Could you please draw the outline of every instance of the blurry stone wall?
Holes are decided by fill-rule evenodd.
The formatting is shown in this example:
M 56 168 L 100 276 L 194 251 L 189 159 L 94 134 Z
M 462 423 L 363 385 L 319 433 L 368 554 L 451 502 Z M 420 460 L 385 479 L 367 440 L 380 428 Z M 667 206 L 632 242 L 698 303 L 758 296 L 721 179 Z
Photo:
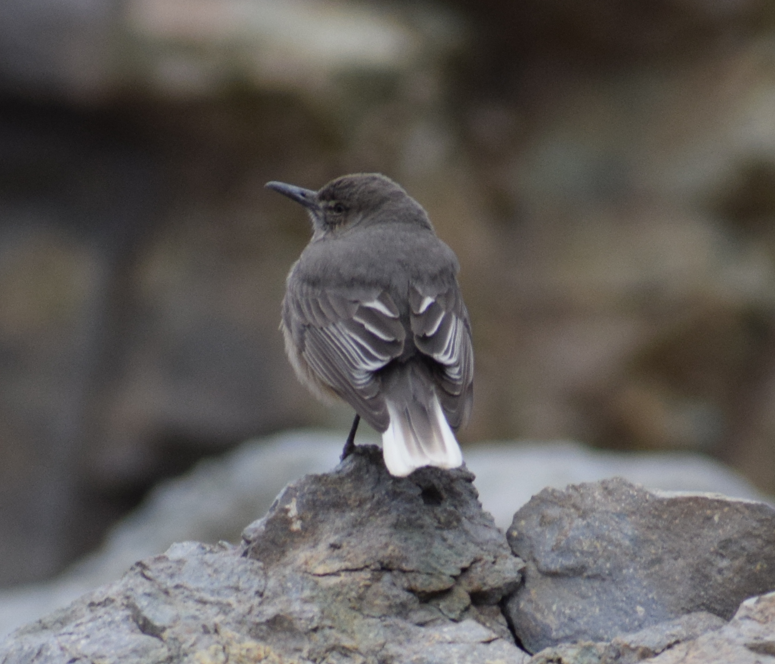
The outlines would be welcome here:
M 764 490 L 775 489 L 775 10 L 767 0 L 649 0 L 428 2 L 293 0 L 7 0 L 0 5 L 0 556 L 0 584 L 14 584 L 48 575 L 97 542 L 107 524 L 137 502 L 154 482 L 253 435 L 310 423 L 346 428 L 350 413 L 320 406 L 297 384 L 284 356 L 277 326 L 286 273 L 310 237 L 304 213 L 262 187 L 271 178 L 314 188 L 345 172 L 377 170 L 395 178 L 427 208 L 439 234 L 460 257 L 462 286 L 473 320 L 477 364 L 475 416 L 461 438 L 466 443 L 495 438 L 572 439 L 620 449 L 703 450 L 739 468 Z

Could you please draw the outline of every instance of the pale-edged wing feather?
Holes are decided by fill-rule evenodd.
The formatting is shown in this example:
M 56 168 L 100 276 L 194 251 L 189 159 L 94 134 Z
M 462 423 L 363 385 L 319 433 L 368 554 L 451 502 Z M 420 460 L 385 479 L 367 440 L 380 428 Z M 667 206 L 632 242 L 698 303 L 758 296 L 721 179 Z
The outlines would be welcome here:
M 443 409 L 451 427 L 456 430 L 465 423 L 469 415 L 472 402 L 473 367 L 473 353 L 469 317 L 456 282 L 451 282 L 444 288 L 426 286 L 410 287 L 410 323 L 415 345 L 420 352 L 436 361 L 439 367 L 436 379 L 441 389 L 438 394 Z
M 290 283 L 283 306 L 283 320 L 285 328 L 290 332 L 300 355 L 319 380 L 354 407 L 358 413 L 379 431 L 385 430 L 389 423 L 389 416 L 381 394 L 379 380 L 374 374 L 403 352 L 406 332 L 400 320 L 398 307 L 387 292 L 374 289 L 349 290 L 345 293 L 329 290 L 325 291 L 297 283 Z

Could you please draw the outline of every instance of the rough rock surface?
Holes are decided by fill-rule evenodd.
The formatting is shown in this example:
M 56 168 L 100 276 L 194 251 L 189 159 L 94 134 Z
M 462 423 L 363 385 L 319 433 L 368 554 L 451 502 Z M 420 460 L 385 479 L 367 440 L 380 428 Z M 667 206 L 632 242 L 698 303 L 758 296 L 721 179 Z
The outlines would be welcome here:
M 695 640 L 681 644 L 651 660 L 653 664 L 775 664 L 775 593 L 770 593 L 763 596 L 749 599 L 744 602 L 732 620 L 720 630 L 708 633 Z
M 706 611 L 729 620 L 744 599 L 775 589 L 775 509 L 767 505 L 712 495 L 653 493 L 619 478 L 596 483 L 571 486 L 562 491 L 547 488 L 516 513 L 507 535 L 513 551 L 526 562 L 524 585 L 507 601 L 507 613 L 524 647 L 531 652 L 563 643 L 581 641 L 607 641 L 623 633 L 632 632 L 694 612 Z
M 52 582 L 0 590 L 0 640 L 17 628 L 62 607 L 99 586 L 117 580 L 136 561 L 161 553 L 175 542 L 194 540 L 207 543 L 239 541 L 241 530 L 258 515 L 265 514 L 282 487 L 305 474 L 328 472 L 336 463 L 346 432 L 292 431 L 252 441 L 221 458 L 202 461 L 187 475 L 163 482 L 138 509 L 112 529 L 101 548 Z M 651 489 L 709 491 L 751 500 L 767 500 L 764 496 L 722 464 L 697 454 L 629 454 L 596 450 L 567 441 L 538 443 L 520 442 L 483 443 L 465 449 L 466 466 L 475 473 L 480 502 L 505 532 L 511 522 L 515 511 L 545 487 L 563 488 L 568 484 L 594 481 L 617 475 Z M 368 441 L 367 431 L 359 432 L 360 443 Z
M 586 642 L 545 649 L 529 660 L 529 664 L 634 664 L 638 662 L 651 664 L 775 664 L 775 592 L 744 601 L 733 619 L 726 625 L 719 618 L 705 614 L 693 614 L 667 624 L 659 625 L 635 634 L 618 637 L 610 643 L 596 643 Z M 713 618 L 723 625 L 714 624 Z
M 264 518 L 245 529 L 241 546 L 186 543 L 173 546 L 164 554 L 138 563 L 120 581 L 87 595 L 60 611 L 16 632 L 0 648 L 1 663 L 34 662 L 113 661 L 150 663 L 176 661 L 217 662 L 233 661 L 310 662 L 524 662 L 528 658 L 514 643 L 498 603 L 519 584 L 522 562 L 511 553 L 504 537 L 481 507 L 468 470 L 422 469 L 406 479 L 392 478 L 385 470 L 378 447 L 363 447 L 330 474 L 308 476 L 284 489 Z
M 725 625 L 725 620 L 704 611 L 686 615 L 671 621 L 652 626 L 634 633 L 617 636 L 609 642 L 582 642 L 551 647 L 543 650 L 530 659 L 530 664 L 634 664 L 653 657 L 677 645 L 697 638 L 704 634 L 719 629 Z

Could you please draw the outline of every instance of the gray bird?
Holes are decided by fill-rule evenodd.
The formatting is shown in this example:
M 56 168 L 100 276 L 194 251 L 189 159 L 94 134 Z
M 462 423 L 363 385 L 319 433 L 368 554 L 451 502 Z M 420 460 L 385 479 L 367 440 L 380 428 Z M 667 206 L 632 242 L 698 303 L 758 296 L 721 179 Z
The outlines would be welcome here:
M 425 465 L 451 469 L 462 464 L 462 454 L 453 432 L 468 421 L 473 397 L 473 355 L 469 317 L 457 282 L 458 262 L 452 250 L 437 237 L 425 210 L 397 184 L 381 174 L 357 174 L 338 177 L 316 192 L 284 183 L 269 182 L 266 186 L 307 207 L 313 228 L 312 239 L 290 271 L 282 311 L 282 328 L 288 357 L 299 379 L 319 398 L 340 397 L 355 409 L 356 415 L 341 458 L 354 450 L 354 436 L 361 417 L 382 435 L 384 460 L 391 475 L 402 477 Z

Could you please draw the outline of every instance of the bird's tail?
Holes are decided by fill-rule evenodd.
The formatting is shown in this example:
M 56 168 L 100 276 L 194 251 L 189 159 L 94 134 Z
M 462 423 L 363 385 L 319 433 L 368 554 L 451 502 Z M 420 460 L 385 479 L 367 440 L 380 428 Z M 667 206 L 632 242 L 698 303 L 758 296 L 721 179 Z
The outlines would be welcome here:
M 399 477 L 405 477 L 418 468 L 425 466 L 434 466 L 442 468 L 454 468 L 463 464 L 462 452 L 444 414 L 438 397 L 423 376 L 407 371 L 399 389 L 391 389 L 385 398 L 390 419 L 389 428 L 382 434 L 384 459 L 390 474 Z

